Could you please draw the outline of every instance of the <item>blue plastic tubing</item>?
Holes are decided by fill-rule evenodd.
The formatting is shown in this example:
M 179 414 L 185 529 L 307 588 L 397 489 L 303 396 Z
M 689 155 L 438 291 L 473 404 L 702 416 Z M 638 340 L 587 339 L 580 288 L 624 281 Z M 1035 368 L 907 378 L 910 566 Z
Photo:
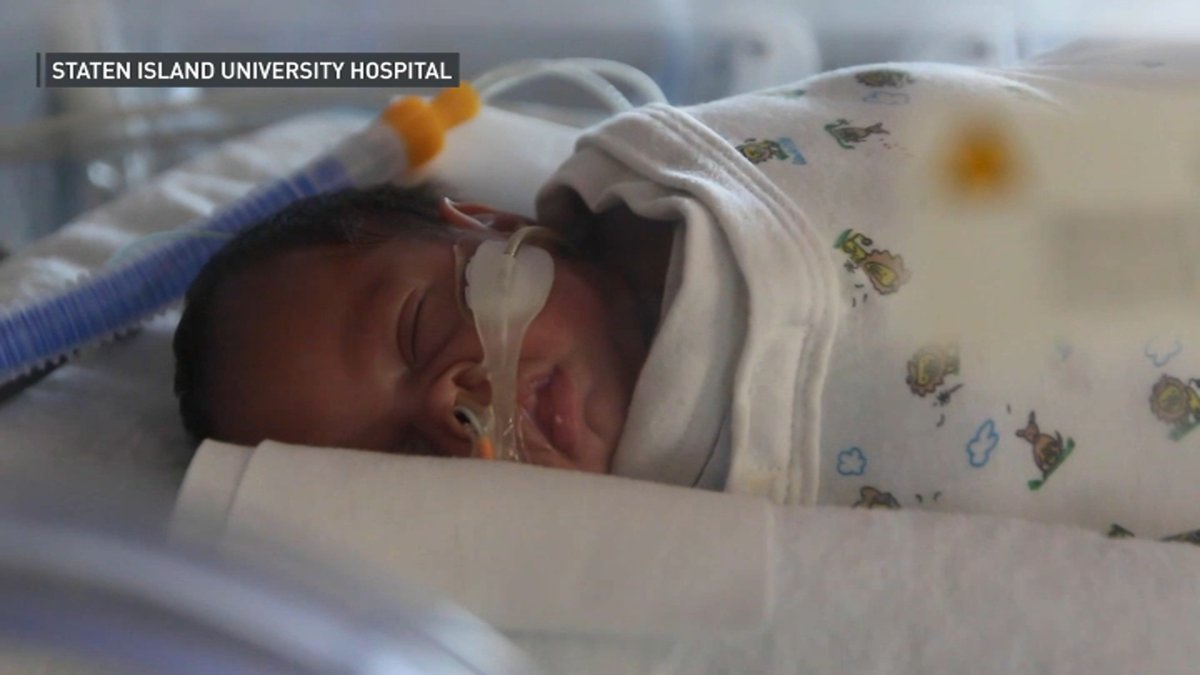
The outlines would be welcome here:
M 182 296 L 209 258 L 234 234 L 273 215 L 302 198 L 363 183 L 336 152 L 316 160 L 292 175 L 255 189 L 242 198 L 189 225 L 184 229 L 225 236 L 183 236 L 172 238 L 85 277 L 65 290 L 0 311 L 0 385 L 52 364 L 91 344 L 96 344 L 137 326 L 141 321 L 160 312 Z M 343 143 L 338 150 L 353 146 L 364 147 L 363 143 Z

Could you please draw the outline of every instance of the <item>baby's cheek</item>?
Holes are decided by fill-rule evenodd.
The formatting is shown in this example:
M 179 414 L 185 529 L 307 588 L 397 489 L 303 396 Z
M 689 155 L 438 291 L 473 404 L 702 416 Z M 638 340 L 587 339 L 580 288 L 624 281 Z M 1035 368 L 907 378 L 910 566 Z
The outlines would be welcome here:
M 531 325 L 527 335 L 527 344 L 537 341 L 547 341 L 549 346 L 574 347 L 591 337 L 601 336 L 605 323 L 605 307 L 596 294 L 575 275 L 558 270 L 554 286 L 543 309 Z

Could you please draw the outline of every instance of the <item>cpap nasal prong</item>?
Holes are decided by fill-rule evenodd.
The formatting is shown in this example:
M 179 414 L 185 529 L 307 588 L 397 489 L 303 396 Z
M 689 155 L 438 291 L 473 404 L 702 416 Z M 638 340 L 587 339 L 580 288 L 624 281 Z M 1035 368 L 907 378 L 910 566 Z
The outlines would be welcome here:
M 465 406 L 459 405 L 454 408 L 453 413 L 456 419 L 474 436 L 481 436 L 483 433 L 483 427 L 482 423 L 472 410 Z
M 488 460 L 495 459 L 494 445 L 485 432 L 485 427 L 477 415 L 468 407 L 461 405 L 454 407 L 453 413 L 456 419 L 466 430 L 472 439 L 474 454 L 483 459 Z

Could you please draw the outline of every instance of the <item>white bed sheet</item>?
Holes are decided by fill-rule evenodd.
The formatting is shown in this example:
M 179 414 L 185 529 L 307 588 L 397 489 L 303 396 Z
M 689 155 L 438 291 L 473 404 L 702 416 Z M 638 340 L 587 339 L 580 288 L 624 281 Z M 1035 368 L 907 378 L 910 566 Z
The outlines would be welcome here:
M 1193 640 L 1200 623 L 1200 550 L 1187 544 L 1107 539 L 1091 531 L 985 516 L 773 506 L 764 500 L 605 476 L 507 464 L 267 444 L 252 448 L 205 443 L 184 485 L 176 515 L 177 527 L 236 547 L 271 541 L 431 589 L 475 612 L 514 639 L 550 672 L 651 673 L 1194 673 Z

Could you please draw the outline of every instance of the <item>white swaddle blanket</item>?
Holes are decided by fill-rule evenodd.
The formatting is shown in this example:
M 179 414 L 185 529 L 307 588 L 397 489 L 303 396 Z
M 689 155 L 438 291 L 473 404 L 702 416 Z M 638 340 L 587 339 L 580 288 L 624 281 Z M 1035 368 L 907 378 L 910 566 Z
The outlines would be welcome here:
M 1146 404 L 1156 371 L 1143 389 L 1143 337 L 1134 346 L 1128 369 L 1102 372 L 1112 350 L 1086 354 L 1084 337 L 1066 375 L 1035 367 L 1011 368 L 975 343 L 963 342 L 961 376 L 956 344 L 944 388 L 930 397 L 925 383 L 905 384 L 905 366 L 933 337 L 906 333 L 900 320 L 928 295 L 932 254 L 911 245 L 914 230 L 900 211 L 907 172 L 925 162 L 926 120 L 950 111 L 1027 111 L 1050 118 L 1082 100 L 1107 104 L 1126 81 L 1180 87 L 1196 69 L 1195 50 L 1165 50 L 1170 62 L 1150 61 L 1144 52 L 1078 48 L 1028 68 L 1004 72 L 931 64 L 892 64 L 829 73 L 786 87 L 683 109 L 649 106 L 592 129 L 539 196 L 539 214 L 547 225 L 567 229 L 590 219 L 576 204 L 595 214 L 622 204 L 643 218 L 681 222 L 668 275 L 661 324 L 633 397 L 632 409 L 612 466 L 617 474 L 684 485 L 708 484 L 714 471 L 724 472 L 726 490 L 770 496 L 775 502 L 880 506 L 936 505 L 944 510 L 1002 513 L 1105 529 L 1118 520 L 1151 537 L 1194 529 L 1185 511 L 1195 478 L 1165 491 L 1148 479 L 1197 475 L 1200 465 L 1182 468 L 1177 447 L 1166 447 L 1153 471 L 1142 455 L 1117 463 L 1075 458 L 1050 489 L 1034 494 L 1074 448 L 1071 430 L 1093 457 L 1135 453 L 1149 435 L 1165 438 L 1167 430 Z M 1121 479 L 1143 486 L 1148 499 L 1173 495 L 1154 510 L 1129 499 L 1124 510 L 1096 511 L 1093 493 L 1118 491 Z M 986 472 L 983 440 L 1002 447 Z M 1100 374 L 1078 386 L 1086 357 Z M 1141 470 L 1112 475 L 1116 464 Z

